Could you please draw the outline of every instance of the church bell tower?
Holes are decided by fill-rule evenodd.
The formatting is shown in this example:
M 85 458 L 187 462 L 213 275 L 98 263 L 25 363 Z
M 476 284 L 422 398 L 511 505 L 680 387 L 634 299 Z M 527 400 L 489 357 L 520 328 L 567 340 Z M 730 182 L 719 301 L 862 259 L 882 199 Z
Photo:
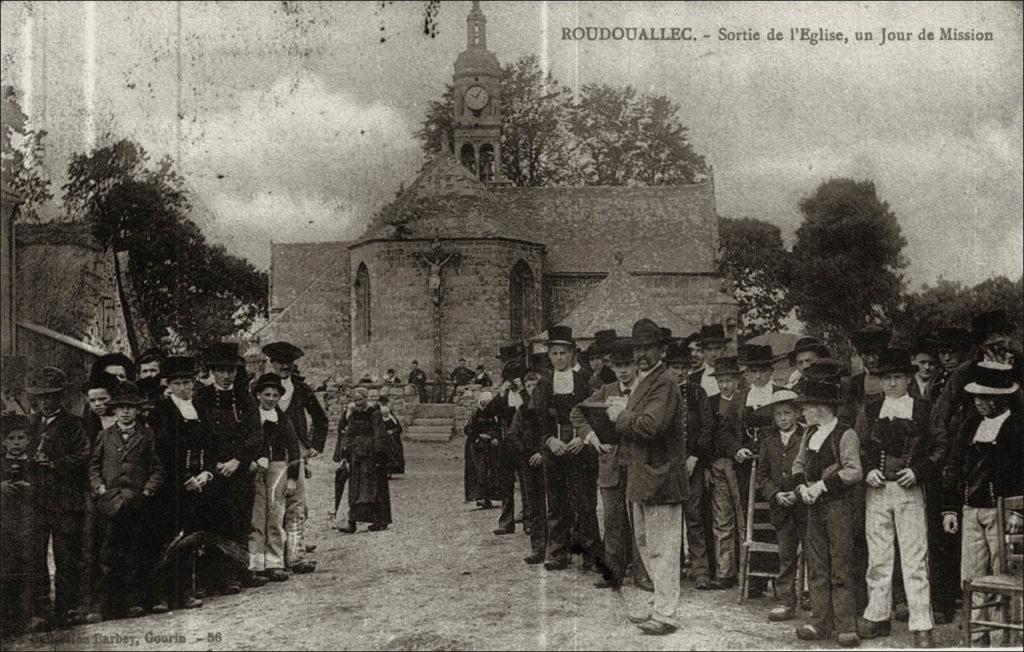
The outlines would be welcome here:
M 478 1 L 474 1 L 467 19 L 467 48 L 459 54 L 454 66 L 454 156 L 483 182 L 500 183 L 503 178 L 501 171 L 501 71 L 497 58 L 486 46 L 486 20 Z

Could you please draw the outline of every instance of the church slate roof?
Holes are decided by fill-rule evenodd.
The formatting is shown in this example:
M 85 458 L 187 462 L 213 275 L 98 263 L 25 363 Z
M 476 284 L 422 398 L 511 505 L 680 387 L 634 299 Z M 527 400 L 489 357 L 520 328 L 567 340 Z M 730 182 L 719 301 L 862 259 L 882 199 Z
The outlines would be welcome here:
M 628 336 L 635 321 L 642 317 L 650 318 L 659 326 L 671 328 L 674 334 L 684 335 L 699 329 L 701 325 L 699 316 L 689 319 L 678 316 L 658 301 L 644 285 L 621 266 L 617 266 L 588 293 L 585 297 L 558 325 L 571 327 L 575 338 L 584 341 L 593 339 L 598 330 L 613 329 L 621 336 Z M 546 339 L 547 330 L 530 339 L 537 342 Z
M 526 187 L 498 188 L 490 190 L 503 206 L 504 221 L 523 225 L 546 245 L 545 273 L 603 273 L 615 267 L 615 252 L 623 252 L 627 270 L 636 273 L 717 273 L 716 262 L 719 240 L 713 185 L 709 182 L 678 186 L 634 187 L 578 187 L 548 188 Z

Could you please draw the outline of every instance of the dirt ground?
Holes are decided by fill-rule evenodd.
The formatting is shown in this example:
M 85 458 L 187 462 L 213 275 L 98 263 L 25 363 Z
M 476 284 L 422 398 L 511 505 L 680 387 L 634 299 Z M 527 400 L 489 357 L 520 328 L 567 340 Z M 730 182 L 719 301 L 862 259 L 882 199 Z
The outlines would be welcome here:
M 394 525 L 386 531 L 345 535 L 331 529 L 327 517 L 333 498 L 333 463 L 316 459 L 310 489 L 310 540 L 320 546 L 310 557 L 319 563 L 317 572 L 233 596 L 210 599 L 202 609 L 103 623 L 14 641 L 10 649 L 105 650 L 136 649 L 313 649 L 444 650 L 469 649 L 636 649 L 653 650 L 787 648 L 811 649 L 792 635 L 796 622 L 777 624 L 768 622 L 769 598 L 737 605 L 736 592 L 697 592 L 690 583 L 683 582 L 680 631 L 665 637 L 645 637 L 623 619 L 629 605 L 638 606 L 651 595 L 627 586 L 620 598 L 590 586 L 597 576 L 574 570 L 551 573 L 521 562 L 529 547 L 525 535 L 494 537 L 498 510 L 481 510 L 462 502 L 462 439 L 445 444 L 406 443 L 407 475 L 391 481 Z M 886 647 L 910 647 L 911 640 L 902 623 L 894 623 L 894 636 L 882 640 Z M 936 629 L 937 645 L 956 645 L 958 631 L 954 624 Z

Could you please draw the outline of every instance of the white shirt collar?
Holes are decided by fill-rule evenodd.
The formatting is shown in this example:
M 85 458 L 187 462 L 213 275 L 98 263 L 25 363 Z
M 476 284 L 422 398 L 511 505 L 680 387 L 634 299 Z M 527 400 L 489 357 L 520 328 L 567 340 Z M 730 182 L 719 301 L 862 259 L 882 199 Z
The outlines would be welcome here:
M 701 376 L 700 384 L 701 388 L 705 391 L 708 397 L 716 396 L 720 394 L 720 389 L 716 378 L 712 375 L 714 372 L 714 367 L 705 367 L 704 372 Z
M 883 400 L 879 415 L 879 418 L 899 419 L 912 419 L 914 400 L 909 394 L 896 399 L 885 397 Z
M 261 406 L 259 409 L 260 414 L 261 424 L 266 422 L 277 423 L 278 421 L 278 415 L 276 409 L 264 410 Z
M 281 383 L 285 390 L 284 394 L 279 398 L 278 406 L 283 411 L 287 411 L 290 405 L 290 403 L 294 395 L 294 384 L 290 375 L 286 378 L 282 378 L 282 383 Z
M 553 394 L 572 394 L 574 391 L 574 373 L 571 368 L 564 371 L 553 371 Z
M 171 397 L 172 401 L 178 410 L 183 419 L 188 420 L 199 420 L 197 412 L 191 400 L 184 400 L 172 394 Z
M 634 378 L 633 382 L 627 385 L 620 382 L 618 383 L 619 387 L 620 393 L 625 394 L 626 391 L 632 392 L 635 388 L 638 382 L 638 378 Z
M 995 417 L 987 417 L 982 420 L 978 427 L 972 440 L 972 443 L 991 443 L 995 441 L 1000 431 L 1003 424 L 1010 415 L 1010 411 L 1006 410 L 1001 414 Z
M 767 404 L 771 402 L 773 393 L 773 387 L 770 382 L 761 387 L 757 387 L 751 386 L 748 392 L 746 400 L 746 406 L 757 408 Z

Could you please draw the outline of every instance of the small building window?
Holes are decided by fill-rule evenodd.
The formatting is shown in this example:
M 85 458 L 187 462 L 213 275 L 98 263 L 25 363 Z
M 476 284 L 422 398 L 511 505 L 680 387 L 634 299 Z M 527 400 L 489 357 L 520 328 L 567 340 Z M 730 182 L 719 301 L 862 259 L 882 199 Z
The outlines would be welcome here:
M 355 285 L 355 305 L 356 309 L 355 324 L 356 342 L 361 343 L 369 343 L 371 334 L 371 323 L 370 308 L 371 304 L 370 281 L 368 270 L 365 263 L 361 263 L 357 271 Z
M 513 268 L 510 279 L 510 339 L 514 342 L 521 342 L 531 335 L 530 329 L 534 327 L 533 318 L 533 307 L 531 302 L 535 285 L 534 276 L 528 264 L 520 259 Z

